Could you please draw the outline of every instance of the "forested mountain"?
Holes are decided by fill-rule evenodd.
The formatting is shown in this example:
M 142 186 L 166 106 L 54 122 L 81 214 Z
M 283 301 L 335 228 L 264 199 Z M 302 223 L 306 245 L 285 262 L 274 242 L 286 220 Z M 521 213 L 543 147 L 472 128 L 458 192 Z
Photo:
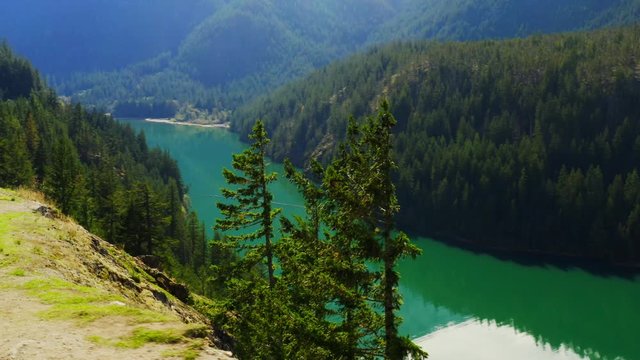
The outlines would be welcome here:
M 398 122 L 395 144 L 396 159 L 399 165 L 398 190 L 402 211 L 400 215 L 402 227 L 424 234 L 461 239 L 483 246 L 523 251 L 594 257 L 614 261 L 638 261 L 640 257 L 640 138 L 638 98 L 640 91 L 640 27 L 561 35 L 535 36 L 519 40 L 454 43 L 417 42 L 388 45 L 331 65 L 235 112 L 232 123 L 235 130 L 246 135 L 255 118 L 263 118 L 273 140 L 270 153 L 276 161 L 289 157 L 300 166 L 312 157 L 327 161 L 333 156 L 336 144 L 344 137 L 347 117 L 352 114 L 359 118 L 372 113 L 381 98 L 388 98 Z
M 121 125 L 110 117 L 85 110 L 82 106 L 62 104 L 53 91 L 44 86 L 37 73 L 26 60 L 16 57 L 6 43 L 0 45 L 0 187 L 30 187 L 43 192 L 65 214 L 73 217 L 86 228 L 109 242 L 123 246 L 132 255 L 157 255 L 174 275 L 187 276 L 206 266 L 209 255 L 204 233 L 204 226 L 186 204 L 184 185 L 176 162 L 164 151 L 148 148 L 143 133 L 135 133 L 130 127 Z
M 466 39 L 507 38 L 531 34 L 593 28 L 635 22 L 640 14 L 639 0 L 543 0 L 362 0 L 313 2 L 297 0 L 211 0 L 113 1 L 91 0 L 78 3 L 67 0 L 54 4 L 43 0 L 3 2 L 0 6 L 0 36 L 6 37 L 23 53 L 34 59 L 46 74 L 56 75 L 54 83 L 59 92 L 83 103 L 105 107 L 121 115 L 171 116 L 187 103 L 212 111 L 233 109 L 239 105 L 288 81 L 361 49 L 384 41 L 432 38 L 453 40 Z
M 247 0 L 243 1 L 229 1 L 215 11 L 186 36 L 175 53 L 163 53 L 152 59 L 132 65 L 120 71 L 83 73 L 61 82 L 57 86 L 62 93 L 72 95 L 73 99 L 86 103 L 109 107 L 121 115 L 130 115 L 130 109 L 146 104 L 152 116 L 166 116 L 166 104 L 176 99 L 180 104 L 189 103 L 210 110 L 220 110 L 232 108 L 259 94 L 356 50 L 364 44 L 373 27 L 382 22 L 385 15 L 393 10 L 392 4 L 384 0 L 362 0 L 347 2 L 334 0 L 320 2 Z M 178 106 L 169 111 L 176 111 Z
M 466 0 L 405 0 L 399 8 L 397 14 L 379 28 L 371 38 L 372 42 L 406 39 L 431 39 L 456 40 L 509 38 L 541 33 L 550 33 L 581 29 L 585 30 L 610 25 L 630 24 L 637 21 L 640 14 L 640 0 L 614 0 L 610 1 L 596 0 L 496 0 L 488 1 Z

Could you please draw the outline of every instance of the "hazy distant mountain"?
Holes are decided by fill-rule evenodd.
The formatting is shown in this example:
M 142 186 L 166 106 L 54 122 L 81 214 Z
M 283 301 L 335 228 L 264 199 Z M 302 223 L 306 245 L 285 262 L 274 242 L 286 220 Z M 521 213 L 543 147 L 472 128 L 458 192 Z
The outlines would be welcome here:
M 458 39 L 505 38 L 538 33 L 559 32 L 635 22 L 640 16 L 640 0 L 338 0 L 314 1 L 298 0 L 96 0 L 21 0 L 0 3 L 0 38 L 5 37 L 18 51 L 31 59 L 47 75 L 56 75 L 58 90 L 78 101 L 109 107 L 129 102 L 155 104 L 176 100 L 210 108 L 233 108 L 260 94 L 332 61 L 376 43 L 417 38 Z
M 355 50 L 367 40 L 369 34 L 385 19 L 385 15 L 394 9 L 390 2 L 382 0 L 354 0 L 345 2 L 338 0 L 316 1 L 247 0 L 243 1 L 233 1 L 200 24 L 182 43 L 177 61 L 186 65 L 197 79 L 211 85 L 221 85 L 249 75 L 272 72 L 297 74 L 308 71 Z
M 152 108 L 163 107 L 167 100 L 190 101 L 204 107 L 231 108 L 269 89 L 355 51 L 363 46 L 374 29 L 382 23 L 389 14 L 395 12 L 398 2 L 381 0 L 360 0 L 347 2 L 336 0 L 317 2 L 303 1 L 246 0 L 227 2 L 218 7 L 186 36 L 175 54 L 165 54 L 147 61 L 132 65 L 120 71 L 106 73 L 81 73 L 56 85 L 61 93 L 73 95 L 74 100 L 110 107 L 119 104 L 127 103 L 117 109 L 139 107 L 139 102 L 151 103 Z
M 0 4 L 0 37 L 9 41 L 14 49 L 28 58 L 45 74 L 62 76 L 81 71 L 97 71 L 114 70 L 176 48 L 193 28 L 215 9 L 215 2 L 210 0 L 9 0 L 2 0 Z

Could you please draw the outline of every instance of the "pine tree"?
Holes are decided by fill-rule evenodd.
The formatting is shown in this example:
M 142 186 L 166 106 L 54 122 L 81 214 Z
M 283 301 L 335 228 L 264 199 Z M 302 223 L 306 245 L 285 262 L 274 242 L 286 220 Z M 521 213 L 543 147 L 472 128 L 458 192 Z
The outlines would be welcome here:
M 395 223 L 395 218 L 399 210 L 395 187 L 392 178 L 392 174 L 396 169 L 396 165 L 393 159 L 391 130 L 396 124 L 396 120 L 390 112 L 388 102 L 382 101 L 376 118 L 370 117 L 363 131 L 363 144 L 368 151 L 365 152 L 366 159 L 365 163 L 370 170 L 372 201 L 371 214 L 373 234 L 381 243 L 380 259 L 383 265 L 382 292 L 384 315 L 385 359 L 403 359 L 410 354 L 414 359 L 423 357 L 427 354 L 423 352 L 407 338 L 400 337 L 398 333 L 399 318 L 395 315 L 400 306 L 400 296 L 398 292 L 399 277 L 395 267 L 399 259 L 406 256 L 414 257 L 420 254 L 419 248 L 412 244 L 407 235 L 396 230 Z
M 179 189 L 176 181 L 174 178 L 170 178 L 168 183 L 167 192 L 168 215 L 170 218 L 170 223 L 167 229 L 167 236 L 173 239 L 179 239 L 183 238 L 185 229 L 184 228 L 184 223 L 183 206 Z
M 128 194 L 129 201 L 125 215 L 124 227 L 123 232 L 125 235 L 124 240 L 129 249 L 129 252 L 135 255 L 143 255 L 141 254 L 153 255 L 162 253 L 156 247 L 164 236 L 166 228 L 170 221 L 169 217 L 164 216 L 165 210 L 165 205 L 161 201 L 157 193 L 149 183 L 145 182 L 138 182 Z
M 417 256 L 420 250 L 413 245 L 405 234 L 396 230 L 394 221 L 399 209 L 392 176 L 396 166 L 393 160 L 391 130 L 396 122 L 386 102 L 381 102 L 378 117 L 370 117 L 363 126 L 359 126 L 354 119 L 350 120 L 346 142 L 341 147 L 336 158 L 324 173 L 323 186 L 327 198 L 323 212 L 323 217 L 334 232 L 328 235 L 330 244 L 336 251 L 337 256 L 334 260 L 335 277 L 341 285 L 337 293 L 337 299 L 343 310 L 341 327 L 345 337 L 343 357 L 348 358 L 383 356 L 387 359 L 401 359 L 409 355 L 418 358 L 426 357 L 425 353 L 408 339 L 398 335 L 399 320 L 396 315 L 400 305 L 398 290 L 399 277 L 395 269 L 397 263 L 403 256 Z M 383 310 L 382 319 L 376 309 L 379 302 Z M 380 264 L 381 271 L 372 268 L 372 264 Z
M 344 352 L 340 346 L 339 333 L 335 331 L 337 324 L 330 320 L 337 313 L 332 305 L 337 296 L 337 289 L 340 285 L 333 276 L 334 262 L 334 251 L 321 232 L 323 218 L 322 209 L 328 200 L 322 188 L 293 167 L 291 162 L 285 161 L 286 176 L 299 190 L 305 201 L 306 217 L 295 216 L 293 222 L 284 217 L 281 219 L 283 236 L 278 246 L 278 256 L 282 270 L 278 286 L 280 300 L 285 299 L 290 321 L 284 325 L 290 332 L 286 346 L 289 354 L 293 354 L 293 358 L 310 359 L 331 359 L 340 358 Z M 324 169 L 314 160 L 311 165 L 315 176 L 321 177 Z
M 368 189 L 372 180 L 364 163 L 365 157 L 360 128 L 352 117 L 349 123 L 346 142 L 342 144 L 334 161 L 325 170 L 321 187 L 328 197 L 322 212 L 326 226 L 332 230 L 327 236 L 327 242 L 333 256 L 327 268 L 335 282 L 335 303 L 337 307 L 337 316 L 340 320 L 336 331 L 340 356 L 345 359 L 370 358 L 382 355 L 380 338 L 383 321 L 381 316 L 372 306 L 371 302 L 375 297 L 377 275 L 368 266 L 367 261 L 378 258 L 380 250 L 371 233 L 370 222 L 366 221 L 371 211 L 372 201 L 371 194 Z
M 186 235 L 184 240 L 182 243 L 182 251 L 184 255 L 184 263 L 194 267 L 195 259 L 194 259 L 196 251 L 198 241 L 199 231 L 199 227 L 200 223 L 195 212 L 191 212 L 187 218 Z
M 233 202 L 216 204 L 222 213 L 223 218 L 218 220 L 214 228 L 224 231 L 251 231 L 244 234 L 226 234 L 226 246 L 232 247 L 243 254 L 243 264 L 245 268 L 250 269 L 263 260 L 266 261 L 269 283 L 272 288 L 275 283 L 274 268 L 273 233 L 273 221 L 281 209 L 272 209 L 272 195 L 268 188 L 268 184 L 276 180 L 278 174 L 265 172 L 267 165 L 265 159 L 266 148 L 269 141 L 263 122 L 258 119 L 249 138 L 253 141 L 251 146 L 241 153 L 233 155 L 232 168 L 238 172 L 237 174 L 227 169 L 223 169 L 223 174 L 228 184 L 234 188 L 222 189 L 223 196 Z M 255 243 L 263 238 L 263 243 Z
M 96 201 L 96 216 L 99 220 L 99 228 L 96 229 L 98 233 L 105 237 L 108 242 L 115 243 L 117 242 L 124 243 L 124 239 L 117 238 L 122 228 L 121 219 L 121 213 L 126 206 L 123 201 L 124 193 L 114 162 L 109 158 L 104 158 L 94 172 L 92 181 L 93 185 L 91 190 L 92 196 Z M 129 198 L 130 202 L 133 199 Z
M 8 107 L 0 105 L 0 186 L 16 186 L 29 184 L 33 178 L 33 172 L 23 132 L 18 121 L 9 111 Z
M 62 212 L 66 214 L 71 214 L 78 202 L 76 195 L 79 189 L 79 182 L 82 169 L 76 150 L 71 141 L 65 137 L 61 137 L 56 143 L 53 148 L 53 152 L 51 156 L 52 160 L 48 168 L 45 182 L 47 193 L 57 204 Z
M 154 254 L 155 246 L 163 236 L 165 227 L 168 223 L 169 219 L 163 216 L 164 205 L 159 200 L 156 193 L 148 183 L 139 183 L 134 190 L 134 195 L 135 203 L 141 213 L 142 224 L 141 229 L 141 239 L 146 246 L 146 254 Z

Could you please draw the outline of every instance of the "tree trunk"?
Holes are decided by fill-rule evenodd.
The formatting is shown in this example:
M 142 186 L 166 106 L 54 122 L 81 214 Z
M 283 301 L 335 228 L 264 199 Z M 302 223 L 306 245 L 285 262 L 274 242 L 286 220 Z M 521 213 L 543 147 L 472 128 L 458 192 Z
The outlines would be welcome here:
M 384 237 L 384 287 L 384 312 L 385 334 L 385 358 L 389 360 L 402 360 L 402 350 L 398 343 L 398 337 L 397 328 L 395 322 L 395 308 L 394 299 L 395 289 L 398 279 L 397 274 L 394 270 L 395 261 L 396 262 L 391 235 L 387 227 Z

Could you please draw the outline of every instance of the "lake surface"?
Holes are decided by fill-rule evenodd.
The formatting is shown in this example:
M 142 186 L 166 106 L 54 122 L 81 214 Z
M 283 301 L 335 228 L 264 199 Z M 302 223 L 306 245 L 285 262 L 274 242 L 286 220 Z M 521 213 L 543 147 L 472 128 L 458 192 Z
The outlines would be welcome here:
M 640 360 L 640 277 L 625 279 L 614 277 L 598 277 L 577 269 L 562 270 L 554 267 L 530 267 L 459 249 L 425 238 L 413 238 L 424 252 L 418 259 L 400 264 L 401 291 L 405 301 L 400 314 L 405 319 L 400 331 L 414 338 L 431 354 L 430 359 L 594 359 Z M 143 130 L 150 145 L 167 149 L 177 161 L 189 190 L 192 205 L 210 229 L 219 213 L 215 205 L 219 198 L 219 189 L 225 185 L 221 172 L 223 167 L 231 168 L 231 154 L 240 152 L 245 148 L 236 135 L 222 129 L 212 129 L 149 123 L 135 120 L 122 120 L 139 130 Z M 300 214 L 302 202 L 294 187 L 285 180 L 281 180 L 272 187 L 275 200 L 286 214 Z M 273 171 L 281 171 L 283 166 L 272 164 Z

